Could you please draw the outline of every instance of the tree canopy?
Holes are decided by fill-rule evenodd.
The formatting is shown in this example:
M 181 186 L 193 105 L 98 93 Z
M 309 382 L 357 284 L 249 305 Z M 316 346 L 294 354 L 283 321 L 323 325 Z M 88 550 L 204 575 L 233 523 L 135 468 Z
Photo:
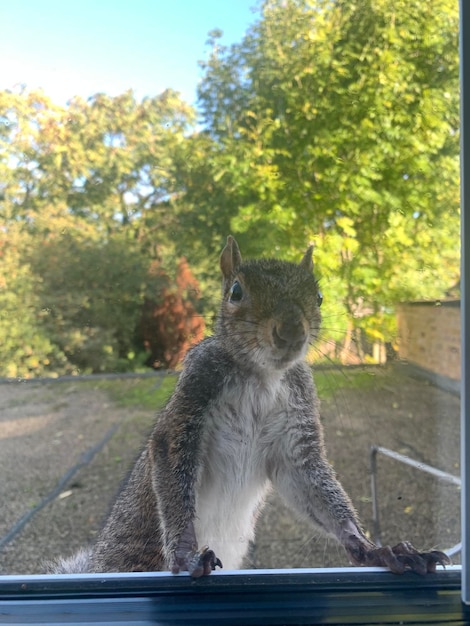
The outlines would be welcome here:
M 215 39 L 200 92 L 203 117 L 218 154 L 212 179 L 228 192 L 232 229 L 247 233 L 247 244 L 255 253 L 278 249 L 292 257 L 309 239 L 317 242 L 316 260 L 329 289 L 345 303 L 349 315 L 380 314 L 401 299 L 440 297 L 458 274 L 459 208 L 458 6 L 452 0 L 439 2 L 372 0 L 330 2 L 286 0 L 264 2 L 262 19 L 252 27 L 241 44 L 223 49 Z M 374 322 L 369 315 L 367 323 L 371 330 Z
M 325 295 L 325 333 L 332 335 L 362 327 L 371 339 L 390 340 L 393 336 L 393 307 L 399 300 L 442 298 L 459 276 L 459 172 L 458 7 L 454 0 L 359 0 L 265 0 L 259 16 L 240 43 L 224 48 L 217 31 L 210 33 L 208 58 L 203 61 L 198 110 L 194 110 L 172 91 L 138 101 L 130 91 L 114 98 L 100 93 L 85 101 L 77 97 L 61 108 L 40 92 L 0 92 L 0 375 L 27 376 L 50 372 L 115 370 L 136 367 L 144 362 L 173 367 L 190 342 L 203 333 L 202 316 L 209 320 L 216 300 L 217 258 L 224 237 L 230 232 L 238 237 L 244 254 L 299 258 L 310 240 L 316 244 L 315 261 Z M 162 337 L 166 327 L 172 342 Z
M 77 98 L 64 107 L 55 106 L 44 94 L 23 91 L 17 94 L 6 92 L 0 93 L 1 130 L 0 141 L 0 253 L 2 257 L 2 287 L 0 300 L 4 300 L 0 322 L 0 338 L 5 356 L 0 371 L 3 375 L 28 376 L 36 374 L 130 369 L 149 359 L 151 351 L 139 331 L 145 311 L 159 309 L 170 293 L 178 304 L 186 290 L 177 280 L 180 275 L 170 236 L 174 216 L 171 210 L 171 198 L 176 192 L 172 154 L 185 139 L 185 133 L 193 121 L 194 111 L 170 90 L 157 97 L 137 102 L 130 92 L 114 98 L 99 93 L 87 101 Z M 199 339 L 204 326 L 194 318 L 198 296 L 194 290 L 186 298 L 178 317 L 166 318 L 166 331 L 176 339 L 164 358 L 158 359 L 160 366 L 172 364 L 189 337 L 178 335 L 175 325 L 182 325 Z M 158 316 L 154 314 L 154 336 L 159 337 Z M 192 287 L 195 281 L 189 269 L 185 275 Z

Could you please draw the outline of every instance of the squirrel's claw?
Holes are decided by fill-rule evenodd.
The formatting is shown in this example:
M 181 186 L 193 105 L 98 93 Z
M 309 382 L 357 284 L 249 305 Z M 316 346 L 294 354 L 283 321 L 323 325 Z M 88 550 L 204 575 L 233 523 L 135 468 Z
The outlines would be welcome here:
M 448 555 L 440 551 L 431 551 L 426 553 L 422 553 L 422 556 L 426 559 L 427 565 L 427 572 L 434 573 L 436 570 L 437 563 L 445 568 L 446 565 L 451 565 L 452 561 Z
M 214 551 L 210 550 L 208 546 L 204 546 L 200 551 L 188 554 L 187 569 L 191 577 L 196 578 L 209 575 L 217 567 L 223 568 L 220 559 L 216 557 Z
M 190 521 L 181 535 L 176 549 L 173 553 L 170 564 L 170 568 L 173 574 L 177 574 L 181 571 L 188 571 L 191 577 L 196 578 L 209 575 L 217 567 L 222 568 L 222 563 L 215 555 L 214 551 L 210 550 L 207 545 L 198 550 L 193 522 Z
M 408 570 L 423 575 L 427 573 L 435 572 L 437 564 L 444 566 L 451 563 L 450 559 L 445 553 L 438 551 L 420 552 L 413 547 L 411 543 L 407 542 L 402 542 L 392 547 L 388 546 L 379 548 L 374 548 L 364 552 L 362 562 L 357 564 L 368 566 L 377 566 L 386 567 L 394 573 L 400 574 Z
M 409 542 L 401 542 L 394 546 L 378 547 L 367 539 L 352 521 L 347 521 L 344 525 L 343 533 L 340 537 L 352 563 L 359 566 L 384 567 L 397 574 L 401 574 L 407 570 L 423 575 L 434 572 L 438 563 L 444 567 L 452 562 L 445 553 L 438 551 L 420 552 Z
M 200 550 L 192 550 L 183 555 L 179 555 L 174 557 L 171 567 L 172 574 L 177 574 L 181 571 L 187 571 L 193 579 L 209 575 L 217 567 L 223 568 L 222 563 L 219 558 L 216 557 L 214 551 L 210 550 L 207 545 Z

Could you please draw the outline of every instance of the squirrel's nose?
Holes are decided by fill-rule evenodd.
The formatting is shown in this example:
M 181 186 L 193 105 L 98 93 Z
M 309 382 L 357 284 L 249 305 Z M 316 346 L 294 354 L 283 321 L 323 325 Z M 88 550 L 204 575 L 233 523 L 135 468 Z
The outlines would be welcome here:
M 300 349 L 303 345 L 307 337 L 307 333 L 301 319 L 296 318 L 292 319 L 284 320 L 275 323 L 273 329 L 273 338 L 275 345 L 279 348 L 292 347 L 290 348 Z

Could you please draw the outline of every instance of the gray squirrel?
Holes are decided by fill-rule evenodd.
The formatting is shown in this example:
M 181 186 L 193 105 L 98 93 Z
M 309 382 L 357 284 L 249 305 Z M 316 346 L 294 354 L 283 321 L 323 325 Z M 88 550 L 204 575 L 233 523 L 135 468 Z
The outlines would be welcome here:
M 312 246 L 308 248 L 299 265 L 270 258 L 243 262 L 237 242 L 230 235 L 220 258 L 223 281 L 222 303 L 214 335 L 203 340 L 189 351 L 172 397 L 159 415 L 151 435 L 131 473 L 94 545 L 52 566 L 56 573 L 88 572 L 187 571 L 193 578 L 208 574 L 218 566 L 238 570 L 254 536 L 256 522 L 269 489 L 276 489 L 292 510 L 341 542 L 354 565 L 383 566 L 398 574 L 408 569 L 423 574 L 450 560 L 440 551 L 419 552 L 407 541 L 392 547 L 377 547 L 366 538 L 352 504 L 327 461 L 319 412 L 319 403 L 311 372 L 304 360 L 308 347 L 319 334 L 321 295 L 313 273 Z

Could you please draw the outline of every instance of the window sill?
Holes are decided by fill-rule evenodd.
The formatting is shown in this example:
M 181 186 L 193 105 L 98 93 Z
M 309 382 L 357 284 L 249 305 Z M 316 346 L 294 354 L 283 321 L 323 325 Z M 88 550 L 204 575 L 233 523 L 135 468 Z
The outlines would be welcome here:
M 186 575 L 172 576 L 162 573 L 61 576 L 0 576 L 0 624 L 136 624 L 189 625 L 198 624 L 239 624 L 244 626 L 274 624 L 430 624 L 460 624 L 470 622 L 470 608 L 461 603 L 461 567 L 454 566 L 425 577 L 409 573 L 399 577 L 381 569 L 367 568 L 288 570 L 249 570 L 237 572 L 215 573 L 209 577 L 193 581 Z

